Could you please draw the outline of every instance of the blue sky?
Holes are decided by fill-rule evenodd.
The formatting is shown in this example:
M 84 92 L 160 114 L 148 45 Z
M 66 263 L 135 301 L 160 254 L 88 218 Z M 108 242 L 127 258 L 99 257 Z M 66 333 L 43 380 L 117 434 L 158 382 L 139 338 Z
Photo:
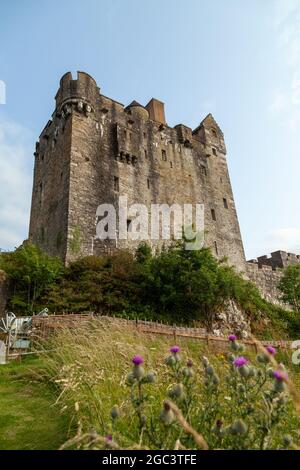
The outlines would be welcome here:
M 247 257 L 250 258 L 279 249 L 300 253 L 300 224 L 299 217 L 300 193 L 300 0 L 162 0 L 5 0 L 1 2 L 0 21 L 0 80 L 6 84 L 6 105 L 0 104 L 0 248 L 11 249 L 27 237 L 31 191 L 34 143 L 53 111 L 55 95 L 60 77 L 67 71 L 83 70 L 91 74 L 97 81 L 103 93 L 127 105 L 133 99 L 145 104 L 153 96 L 165 102 L 168 125 L 183 123 L 193 128 L 211 111 L 224 132 L 228 151 L 228 163 Z

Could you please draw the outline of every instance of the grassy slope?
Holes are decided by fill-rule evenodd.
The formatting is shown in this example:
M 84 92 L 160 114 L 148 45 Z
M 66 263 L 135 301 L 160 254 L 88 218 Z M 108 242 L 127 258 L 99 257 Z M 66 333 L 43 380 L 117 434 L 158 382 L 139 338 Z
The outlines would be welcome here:
M 35 375 L 43 366 L 43 360 L 30 358 L 22 362 L 16 361 L 8 365 L 4 365 L 0 366 L 0 450 L 52 449 L 56 449 L 66 440 L 68 425 L 67 419 L 59 414 L 59 410 L 53 407 L 55 396 L 49 387 L 36 379 Z

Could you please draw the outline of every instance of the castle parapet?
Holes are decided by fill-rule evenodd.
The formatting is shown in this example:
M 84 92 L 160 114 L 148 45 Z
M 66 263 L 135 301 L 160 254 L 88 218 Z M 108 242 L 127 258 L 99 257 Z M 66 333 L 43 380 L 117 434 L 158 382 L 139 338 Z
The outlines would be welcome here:
M 249 260 L 248 263 L 256 265 L 260 269 L 268 267 L 273 270 L 282 269 L 290 265 L 294 265 L 300 263 L 300 255 L 298 255 L 280 250 L 271 253 L 271 256 L 264 255 L 259 257 L 256 259 Z

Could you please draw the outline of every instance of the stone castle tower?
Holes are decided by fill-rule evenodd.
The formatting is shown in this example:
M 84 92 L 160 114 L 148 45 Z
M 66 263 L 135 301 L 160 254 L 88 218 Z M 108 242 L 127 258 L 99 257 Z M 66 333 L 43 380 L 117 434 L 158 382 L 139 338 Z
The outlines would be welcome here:
M 166 122 L 163 102 L 153 98 L 145 107 L 134 101 L 126 107 L 101 93 L 94 79 L 85 73 L 79 72 L 75 81 L 69 72 L 62 77 L 56 97 L 56 107 L 51 119 L 42 132 L 36 145 L 34 175 L 29 238 L 51 255 L 59 255 L 66 263 L 79 256 L 98 254 L 129 245 L 134 242 L 96 239 L 96 208 L 102 203 L 113 203 L 116 207 L 120 195 L 128 195 L 128 204 L 142 203 L 149 207 L 152 203 L 167 204 L 203 203 L 205 208 L 205 245 L 210 247 L 217 257 L 228 257 L 230 263 L 243 271 L 245 264 L 245 255 L 226 160 L 226 149 L 222 131 L 210 113 L 195 130 L 181 124 L 169 128 Z M 153 243 L 159 245 L 161 240 Z

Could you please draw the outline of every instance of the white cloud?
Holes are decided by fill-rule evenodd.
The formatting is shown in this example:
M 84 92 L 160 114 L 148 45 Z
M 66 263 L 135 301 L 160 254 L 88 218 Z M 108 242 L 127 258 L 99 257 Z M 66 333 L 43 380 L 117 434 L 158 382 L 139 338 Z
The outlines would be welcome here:
M 267 237 L 266 243 L 268 247 L 269 252 L 278 250 L 282 250 L 293 253 L 300 254 L 300 228 L 292 227 L 290 228 L 283 228 L 277 229 L 270 231 Z
M 298 10 L 299 6 L 299 0 L 276 0 L 275 4 L 274 25 L 279 26 L 287 20 L 293 14 Z
M 17 123 L 0 118 L 0 248 L 5 249 L 12 249 L 20 244 L 28 235 L 28 228 L 31 198 L 32 172 L 32 167 L 33 161 L 31 143 L 32 137 L 29 130 Z
M 280 89 L 275 90 L 271 99 L 270 110 L 272 114 L 275 118 L 280 120 L 281 124 L 294 131 L 299 129 L 300 123 L 300 0 L 277 0 L 275 4 L 274 17 L 273 26 L 278 39 L 278 56 L 283 66 L 288 72 L 290 79 L 287 84 L 281 85 Z

